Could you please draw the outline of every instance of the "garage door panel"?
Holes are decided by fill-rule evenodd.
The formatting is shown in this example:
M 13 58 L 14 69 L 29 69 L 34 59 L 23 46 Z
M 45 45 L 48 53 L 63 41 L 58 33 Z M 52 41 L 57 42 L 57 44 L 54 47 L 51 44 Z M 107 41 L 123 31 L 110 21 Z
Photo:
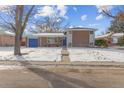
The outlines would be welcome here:
M 73 41 L 72 46 L 75 47 L 85 47 L 89 46 L 89 32 L 87 31 L 76 31 L 78 32 L 74 31 L 72 35 L 72 43 Z

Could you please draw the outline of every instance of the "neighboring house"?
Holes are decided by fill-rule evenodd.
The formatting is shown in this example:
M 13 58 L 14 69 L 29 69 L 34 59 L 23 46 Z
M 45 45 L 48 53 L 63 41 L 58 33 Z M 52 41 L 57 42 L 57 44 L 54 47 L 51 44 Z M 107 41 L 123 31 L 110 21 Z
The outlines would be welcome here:
M 111 41 L 111 45 L 112 43 L 113 45 L 118 43 L 119 39 L 123 36 L 124 36 L 124 33 L 117 33 L 111 34 L 113 33 L 107 33 L 107 34 L 99 36 L 98 35 L 95 39 L 97 40 L 102 39 L 109 41 Z
M 8 31 L 7 31 L 2 32 L 1 30 L 0 35 L 0 46 L 13 46 L 15 41 L 14 40 L 14 34 Z
M 112 33 L 106 33 L 108 34 L 100 35 L 95 37 L 96 40 L 104 39 L 107 40 L 109 38 L 111 38 Z
M 15 34 L 9 31 L 0 31 L 0 47 L 9 46 L 14 46 L 15 42 Z M 27 45 L 26 42 L 27 44 L 26 40 L 27 42 L 26 37 L 23 37 L 21 43 L 22 46 L 26 46 Z
M 22 38 L 21 45 L 23 45 L 29 47 L 93 47 L 95 42 L 95 36 L 94 31 L 95 33 L 96 29 L 88 28 L 67 28 L 69 29 L 65 29 L 67 30 L 63 32 L 50 32 L 34 33 L 29 34 L 31 35 L 26 35 L 26 36 Z M 0 38 L 2 38 L 0 42 L 0 46 L 13 46 L 14 44 L 14 38 L 15 34 L 11 35 L 12 33 L 10 34 L 6 34 L 6 35 L 5 37 L 2 33 L 0 36 Z
M 120 38 L 124 36 L 124 33 L 116 33 L 112 35 L 112 42 L 113 44 L 117 44 Z

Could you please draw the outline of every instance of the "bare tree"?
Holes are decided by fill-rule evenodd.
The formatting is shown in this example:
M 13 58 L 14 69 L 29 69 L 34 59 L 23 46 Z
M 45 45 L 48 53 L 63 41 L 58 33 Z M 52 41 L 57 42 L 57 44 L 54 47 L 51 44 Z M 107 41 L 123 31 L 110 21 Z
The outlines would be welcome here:
M 111 26 L 109 27 L 109 31 L 114 32 L 112 33 L 120 32 L 124 32 L 124 6 L 116 6 L 116 8 L 114 8 L 114 12 L 115 11 L 117 12 L 113 14 L 111 10 L 106 9 L 103 7 L 101 7 L 102 13 L 104 15 L 110 18 L 112 18 L 111 22 Z
M 106 16 L 110 18 L 114 19 L 118 18 L 117 19 L 124 14 L 124 6 L 122 5 L 120 6 L 116 6 L 116 8 L 114 8 L 115 13 L 112 13 L 112 10 L 108 9 L 107 10 L 107 6 L 106 8 L 103 6 L 99 7 L 101 8 L 101 13 Z
M 27 6 L 29 7 L 22 5 L 19 5 L 15 6 L 10 6 L 4 7 L 1 9 L 3 12 L 2 14 L 1 12 L 0 15 L 0 21 L 1 19 L 0 26 L 1 26 L 6 29 L 11 31 L 15 33 L 15 42 L 14 51 L 14 55 L 21 55 L 20 46 L 20 42 L 24 31 L 26 27 L 31 14 L 35 6 Z M 4 17 L 1 15 L 3 15 L 4 12 L 4 16 L 5 17 L 6 15 L 6 18 L 2 18 Z
M 54 16 L 50 17 L 49 16 L 47 17 L 43 18 L 45 19 L 39 20 L 36 22 L 36 28 L 38 31 L 39 32 L 60 32 L 64 30 L 64 29 L 68 27 L 69 24 L 65 22 L 65 19 L 61 17 Z
M 116 18 L 111 21 L 111 27 L 110 25 L 109 30 L 115 33 L 124 33 L 124 13 L 118 13 L 116 17 Z

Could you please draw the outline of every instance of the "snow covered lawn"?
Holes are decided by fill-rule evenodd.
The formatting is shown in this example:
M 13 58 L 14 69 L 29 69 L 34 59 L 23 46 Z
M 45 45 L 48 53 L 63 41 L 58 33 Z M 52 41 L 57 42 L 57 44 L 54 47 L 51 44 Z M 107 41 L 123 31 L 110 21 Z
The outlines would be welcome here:
M 120 62 L 124 62 L 124 52 L 120 52 L 116 50 L 106 49 L 92 48 L 69 48 L 68 51 L 69 51 L 69 55 L 70 59 L 72 62 L 77 61 L 86 61 L 84 62 L 93 61 L 107 61 Z
M 21 49 L 23 54 L 25 54 L 20 57 L 21 56 L 14 56 L 13 53 L 13 47 L 0 47 L 0 60 L 15 61 L 52 61 L 50 62 L 55 61 L 61 61 L 61 52 L 62 48 L 24 48 L 24 47 Z M 122 50 L 123 51 L 117 50 L 107 49 L 91 48 L 68 48 L 69 53 L 70 61 L 74 62 L 75 61 L 82 61 L 86 62 L 93 61 L 107 61 L 120 62 L 124 62 L 124 51 Z
M 25 54 L 20 57 L 21 56 L 14 56 L 13 53 L 13 47 L 0 47 L 0 60 L 10 60 L 14 61 L 12 60 L 25 61 L 61 61 L 61 52 L 62 48 L 23 48 L 21 49 L 23 54 Z

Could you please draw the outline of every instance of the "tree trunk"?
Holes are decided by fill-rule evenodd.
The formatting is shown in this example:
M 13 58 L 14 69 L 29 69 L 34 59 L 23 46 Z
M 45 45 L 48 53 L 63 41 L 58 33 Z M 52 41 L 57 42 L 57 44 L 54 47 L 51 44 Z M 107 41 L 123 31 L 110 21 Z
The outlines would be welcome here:
M 14 55 L 21 55 L 20 46 L 20 36 L 21 35 L 17 34 L 15 36 L 15 44 L 14 51 Z
M 15 42 L 14 55 L 21 55 L 21 42 L 22 36 L 20 26 L 19 26 L 15 34 L 16 34 L 15 37 Z
M 22 35 L 26 27 L 26 25 L 28 21 L 28 19 L 34 7 L 33 5 L 30 10 L 28 12 L 24 20 L 24 23 L 23 20 L 23 14 L 24 6 L 22 5 L 17 5 L 16 10 L 16 21 L 15 19 L 16 23 L 15 21 L 16 25 L 15 38 L 15 44 L 14 51 L 14 55 L 21 55 L 21 48 L 20 50 L 21 46 L 21 43 Z
M 21 29 L 21 22 L 20 24 L 21 20 L 20 22 L 21 16 L 20 18 L 21 12 L 20 8 L 21 10 L 21 6 L 18 6 L 17 4 L 16 11 L 16 27 L 15 38 L 15 42 L 14 51 L 14 55 L 21 55 L 20 46 L 20 35 L 21 31 L 20 33 Z

